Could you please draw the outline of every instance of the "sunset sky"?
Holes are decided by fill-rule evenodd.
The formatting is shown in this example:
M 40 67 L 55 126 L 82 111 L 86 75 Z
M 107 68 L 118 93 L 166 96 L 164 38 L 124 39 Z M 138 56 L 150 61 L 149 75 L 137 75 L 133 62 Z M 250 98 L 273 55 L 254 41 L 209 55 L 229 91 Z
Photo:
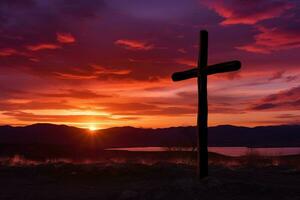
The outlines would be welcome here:
M 153 127 L 186 126 L 196 124 L 197 95 L 196 79 L 173 83 L 170 77 L 173 72 L 195 67 L 198 50 L 198 32 L 205 28 L 209 33 L 209 64 L 239 59 L 242 63 L 242 69 L 238 72 L 209 76 L 208 86 L 209 100 L 209 126 L 225 124 L 252 126 L 300 123 L 300 1 L 293 0 L 150 0 L 0 0 L 0 125 L 26 125 L 36 123 L 51 123 L 98 129 L 117 126 Z

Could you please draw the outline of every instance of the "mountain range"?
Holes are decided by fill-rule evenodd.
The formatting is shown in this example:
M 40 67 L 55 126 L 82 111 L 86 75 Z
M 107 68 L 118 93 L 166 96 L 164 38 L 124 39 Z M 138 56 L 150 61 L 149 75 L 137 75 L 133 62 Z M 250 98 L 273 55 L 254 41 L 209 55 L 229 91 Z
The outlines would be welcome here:
M 43 145 L 70 146 L 78 148 L 84 147 L 101 149 L 119 147 L 136 147 L 159 146 L 164 146 L 168 147 L 175 146 L 195 146 L 197 137 L 196 127 L 191 126 L 187 127 L 178 127 L 151 129 L 128 127 L 118 127 L 105 129 L 94 131 L 64 125 L 44 124 L 34 124 L 28 126 L 20 127 L 4 126 L 0 126 L 0 145 Z M 261 126 L 252 128 L 227 125 L 222 125 L 208 128 L 209 146 L 236 146 L 259 147 L 300 147 L 300 125 Z

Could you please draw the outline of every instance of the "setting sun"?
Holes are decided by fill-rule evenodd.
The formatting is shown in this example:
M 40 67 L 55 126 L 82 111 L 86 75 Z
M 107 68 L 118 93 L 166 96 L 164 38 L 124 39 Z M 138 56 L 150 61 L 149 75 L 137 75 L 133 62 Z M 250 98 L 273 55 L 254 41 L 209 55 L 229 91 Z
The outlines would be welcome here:
M 87 128 L 91 131 L 96 131 L 98 128 L 94 125 L 93 124 L 91 125 Z

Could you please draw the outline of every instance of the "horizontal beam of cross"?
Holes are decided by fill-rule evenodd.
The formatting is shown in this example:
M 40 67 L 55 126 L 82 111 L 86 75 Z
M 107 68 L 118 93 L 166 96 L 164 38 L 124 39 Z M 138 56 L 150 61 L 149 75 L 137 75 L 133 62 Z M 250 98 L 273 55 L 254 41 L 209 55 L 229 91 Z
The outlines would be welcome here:
M 228 61 L 230 62 L 221 63 L 213 65 L 208 66 L 203 69 L 200 73 L 204 73 L 207 75 L 209 75 L 219 73 L 229 72 L 239 70 L 241 67 L 241 62 L 239 61 Z M 172 75 L 172 79 L 173 81 L 177 81 L 186 80 L 186 79 L 198 77 L 199 72 L 199 68 L 197 67 L 192 69 L 180 72 L 177 72 Z

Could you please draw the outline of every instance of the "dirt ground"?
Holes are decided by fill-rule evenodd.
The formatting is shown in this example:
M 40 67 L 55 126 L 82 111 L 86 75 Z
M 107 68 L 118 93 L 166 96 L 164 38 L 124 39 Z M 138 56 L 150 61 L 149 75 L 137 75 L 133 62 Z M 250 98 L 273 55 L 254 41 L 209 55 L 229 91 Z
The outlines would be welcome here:
M 19 165 L 7 165 L 2 163 L 0 166 L 0 200 L 25 200 L 29 199 L 46 200 L 72 199 L 73 200 L 103 200 L 107 199 L 112 200 L 128 200 L 133 199 L 158 200 L 162 199 L 166 200 L 171 199 L 175 200 L 188 199 L 194 200 L 199 199 L 228 199 L 232 200 L 236 199 L 240 200 L 247 199 L 255 200 L 264 199 L 286 199 L 291 200 L 296 199 L 300 199 L 300 170 L 295 168 L 278 166 L 270 166 L 258 167 L 254 166 L 234 167 L 210 166 L 210 177 L 204 179 L 200 181 L 195 180 L 195 167 L 191 165 L 170 163 L 143 164 L 135 163 L 92 163 L 82 164 L 59 162 L 54 163 L 46 163 Z

